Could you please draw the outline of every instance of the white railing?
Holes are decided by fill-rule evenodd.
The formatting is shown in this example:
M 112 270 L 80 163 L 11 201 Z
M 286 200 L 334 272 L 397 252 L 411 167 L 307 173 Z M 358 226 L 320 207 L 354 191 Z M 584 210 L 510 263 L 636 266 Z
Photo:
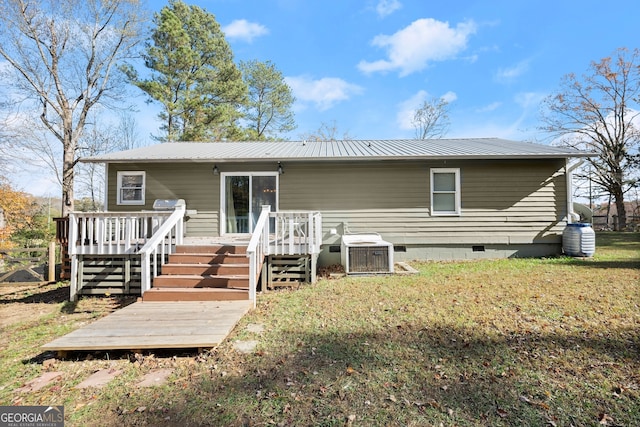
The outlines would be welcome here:
M 322 241 L 322 221 L 320 212 L 304 211 L 279 211 L 270 213 L 270 217 L 274 219 L 274 242 L 271 248 L 270 255 L 319 254 Z
M 246 252 L 249 262 L 249 298 L 253 303 L 255 309 L 257 300 L 256 292 L 258 279 L 264 261 L 264 257 L 269 254 L 269 222 L 270 206 L 265 204 L 262 208 L 261 213 L 257 221 L 248 246 Z
M 141 257 L 141 294 L 150 289 L 152 279 L 158 275 L 158 269 L 177 245 L 182 244 L 184 233 L 184 216 L 186 207 L 183 203 L 177 205 L 174 211 L 163 212 L 93 213 L 71 213 L 69 219 L 69 253 L 71 260 L 71 298 L 75 299 L 77 293 L 78 255 L 93 254 L 120 255 L 138 253 Z M 247 257 L 250 258 L 249 296 L 255 307 L 257 284 L 265 257 L 269 255 L 280 255 L 319 254 L 322 241 L 322 221 L 320 212 L 303 211 L 292 211 L 270 212 L 270 206 L 263 206 L 260 216 L 255 225 L 247 250 Z
M 73 212 L 69 215 L 69 232 L 68 251 L 71 263 L 70 298 L 74 301 L 78 290 L 78 255 L 120 255 L 149 252 L 149 245 L 154 247 L 157 255 L 158 251 L 164 255 L 170 249 L 172 244 L 181 243 L 184 229 L 183 220 L 186 207 L 179 204 L 174 211 L 132 212 L 121 213 L 107 212 L 95 212 L 91 213 Z M 145 274 L 145 256 L 142 256 L 142 293 L 149 288 L 150 276 Z M 154 272 L 158 271 L 154 261 Z M 146 272 L 150 272 L 149 264 Z M 149 263 L 149 254 L 146 259 Z
M 167 219 L 172 212 L 128 212 L 124 213 L 104 212 L 72 212 L 69 216 L 69 255 L 100 254 L 122 254 L 135 253 L 155 232 Z
M 158 275 L 158 264 L 164 263 L 168 255 L 174 251 L 175 246 L 183 243 L 184 229 L 184 218 L 186 206 L 183 204 L 177 205 L 175 209 L 167 219 L 158 229 L 139 251 L 141 258 L 141 295 L 151 288 L 152 279 Z
M 270 206 L 265 205 L 255 226 L 246 252 L 250 263 L 249 286 L 250 299 L 256 307 L 256 294 L 257 284 L 265 257 L 269 255 L 278 255 L 319 254 L 322 241 L 322 221 L 320 212 L 296 212 L 290 211 L 270 212 Z M 270 234 L 271 220 L 273 220 L 274 234 Z

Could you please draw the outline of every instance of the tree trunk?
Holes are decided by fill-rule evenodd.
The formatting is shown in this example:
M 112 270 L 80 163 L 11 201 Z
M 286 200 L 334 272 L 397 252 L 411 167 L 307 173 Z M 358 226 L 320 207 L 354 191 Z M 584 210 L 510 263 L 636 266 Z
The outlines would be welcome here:
M 63 168 L 62 173 L 63 177 L 62 182 L 62 217 L 67 217 L 74 209 L 74 176 L 75 154 L 75 140 L 74 142 L 70 131 L 65 131 L 65 137 L 63 159 Z
M 615 224 L 615 231 L 623 231 L 626 227 L 626 209 L 624 201 L 624 194 L 621 188 L 615 188 L 613 194 L 615 201 L 617 213 L 617 224 Z

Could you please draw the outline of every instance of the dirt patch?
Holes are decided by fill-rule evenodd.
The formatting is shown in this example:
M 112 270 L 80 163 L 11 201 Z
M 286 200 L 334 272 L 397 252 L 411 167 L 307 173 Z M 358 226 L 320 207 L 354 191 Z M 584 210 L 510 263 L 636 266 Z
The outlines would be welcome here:
M 51 284 L 4 284 L 0 286 L 0 328 L 19 322 L 35 319 L 53 312 L 59 308 L 58 304 L 68 300 L 69 296 L 69 287 L 61 285 L 57 283 Z

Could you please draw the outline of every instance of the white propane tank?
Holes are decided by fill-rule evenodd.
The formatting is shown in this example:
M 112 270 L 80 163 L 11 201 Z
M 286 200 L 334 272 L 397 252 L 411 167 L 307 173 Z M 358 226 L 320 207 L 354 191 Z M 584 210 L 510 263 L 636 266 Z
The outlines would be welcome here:
M 587 223 L 572 223 L 567 225 L 567 226 L 563 232 L 562 240 L 563 251 L 566 255 L 576 257 L 590 257 L 594 255 L 595 251 L 595 233 L 592 227 Z

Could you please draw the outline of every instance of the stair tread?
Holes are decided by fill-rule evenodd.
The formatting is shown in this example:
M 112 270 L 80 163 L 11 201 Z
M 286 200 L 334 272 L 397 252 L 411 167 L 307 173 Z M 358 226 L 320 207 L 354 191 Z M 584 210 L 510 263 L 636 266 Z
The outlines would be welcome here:
M 248 256 L 244 253 L 225 252 L 219 253 L 221 252 L 215 252 L 211 251 L 213 252 L 175 252 L 171 254 L 174 255 L 210 255 L 215 256 L 224 255 L 242 257 L 246 257 Z
M 239 293 L 248 292 L 248 289 L 238 288 L 152 288 L 144 293 L 151 292 L 159 293 L 157 292 L 166 293 L 172 292 L 177 293 L 217 293 L 232 292 Z
M 244 274 L 202 274 L 204 275 L 198 274 L 175 274 L 169 275 L 163 274 L 156 277 L 161 277 L 175 279 L 208 279 L 212 278 L 231 279 L 248 279 L 250 275 Z
M 182 263 L 170 262 L 163 265 L 168 266 L 175 266 L 196 267 L 207 266 L 212 267 L 218 267 L 216 266 L 224 267 L 245 267 L 249 266 L 249 263 Z
M 249 300 L 249 290 L 241 288 L 153 288 L 145 292 L 143 296 L 143 301 L 214 301 L 237 300 Z

